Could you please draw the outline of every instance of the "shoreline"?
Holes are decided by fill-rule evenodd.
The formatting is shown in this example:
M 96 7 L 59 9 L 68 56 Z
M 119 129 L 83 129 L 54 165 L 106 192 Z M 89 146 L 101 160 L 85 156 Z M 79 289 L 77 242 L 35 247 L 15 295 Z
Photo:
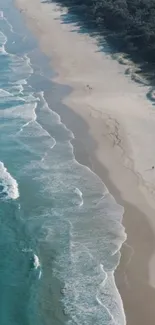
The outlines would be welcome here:
M 37 8 L 43 8 L 42 16 L 45 12 L 45 19 L 49 6 L 53 6 L 52 11 L 55 6 L 54 4 L 40 4 L 38 0 L 35 0 L 33 5 L 30 1 L 15 0 L 21 10 L 27 11 L 26 16 L 27 22 L 40 42 L 41 48 L 52 60 L 51 64 L 58 75 L 54 78 L 54 82 L 71 86 L 73 90 L 71 94 L 63 99 L 63 103 L 68 106 L 68 114 L 64 111 L 59 112 L 63 122 L 72 130 L 75 136 L 74 144 L 75 154 L 77 161 L 90 167 L 103 181 L 118 203 L 124 206 L 125 212 L 123 222 L 127 232 L 128 237 L 127 242 L 123 245 L 121 262 L 115 274 L 116 283 L 122 298 L 127 319 L 127 324 L 132 325 L 138 324 L 136 323 L 153 325 L 155 313 L 153 303 L 154 288 L 149 285 L 149 262 L 154 252 L 155 236 L 148 221 L 155 227 L 153 222 L 154 210 L 148 203 L 139 188 L 139 177 L 133 169 L 133 163 L 132 154 L 125 131 L 116 117 L 115 111 L 108 115 L 107 111 L 95 110 L 94 106 L 102 94 L 101 79 L 92 86 L 93 78 L 91 81 L 91 86 L 87 87 L 87 81 L 89 78 L 89 70 L 90 66 L 86 67 L 86 79 L 81 82 L 80 75 L 74 80 L 76 69 L 74 70 L 74 57 L 70 57 L 67 68 L 63 66 L 62 55 L 54 46 L 48 46 L 49 36 L 48 29 L 44 20 L 42 30 L 39 22 L 42 15 L 38 13 Z M 86 42 L 93 43 L 91 37 L 84 36 Z M 60 24 L 59 19 L 59 11 L 55 11 L 56 17 L 58 14 L 58 22 L 56 19 L 56 25 Z M 70 75 L 68 68 L 69 64 L 73 71 Z M 124 67 L 119 66 L 118 70 L 123 71 Z M 64 35 L 69 32 L 64 27 Z M 80 42 L 81 34 L 77 36 Z M 111 59 L 112 65 L 116 63 Z M 141 237 L 137 238 L 137 232 Z M 148 303 L 146 305 L 145 295 Z M 117 98 L 113 98 L 117 103 Z M 111 114 L 114 113 L 112 119 Z M 129 260 L 133 254 L 131 261 Z M 149 203 L 151 198 L 148 198 Z
M 123 220 L 123 224 L 127 233 L 127 241 L 123 245 L 121 249 L 121 261 L 115 272 L 115 278 L 117 287 L 123 301 L 126 316 L 127 320 L 127 324 L 135 325 L 139 322 L 144 325 L 148 320 L 147 316 L 150 315 L 150 321 L 148 324 L 153 325 L 154 320 L 153 316 L 155 315 L 153 301 L 151 296 L 151 300 L 147 306 L 144 298 L 143 307 L 143 313 L 141 313 L 141 301 L 142 295 L 149 297 L 150 296 L 149 292 L 153 291 L 149 285 L 149 274 L 147 268 L 152 255 L 154 251 L 155 239 L 154 234 L 148 222 L 148 217 L 135 206 L 126 201 L 123 200 L 120 193 L 112 181 L 110 177 L 108 169 L 97 160 L 93 150 L 97 145 L 96 143 L 89 133 L 89 125 L 65 105 L 64 104 L 62 109 L 60 106 L 57 112 L 61 117 L 63 123 L 74 132 L 75 139 L 72 142 L 74 149 L 75 159 L 80 163 L 87 166 L 101 178 L 111 194 L 115 197 L 117 203 L 121 204 L 125 209 Z M 143 232 L 140 238 L 136 238 L 135 231 Z M 143 274 L 140 282 L 136 284 L 139 275 L 143 269 Z M 45 94 L 46 99 L 50 104 L 50 95 L 49 97 Z M 135 304 L 139 299 L 139 310 Z M 149 239 L 148 248 L 147 246 L 147 242 L 144 241 Z M 137 255 L 141 257 L 141 260 L 137 259 Z M 78 128 L 80 127 L 81 132 L 79 133 Z M 135 255 L 135 259 L 133 261 L 133 254 Z M 85 145 L 89 147 L 87 151 Z M 145 251 L 145 256 L 142 255 Z M 136 215 L 136 221 L 134 218 Z M 146 287 L 144 290 L 144 284 Z M 152 307 L 150 304 L 152 301 Z M 59 97 L 58 102 L 58 104 L 60 99 Z M 83 144 L 83 139 L 85 140 Z M 143 285 L 141 290 L 142 283 Z

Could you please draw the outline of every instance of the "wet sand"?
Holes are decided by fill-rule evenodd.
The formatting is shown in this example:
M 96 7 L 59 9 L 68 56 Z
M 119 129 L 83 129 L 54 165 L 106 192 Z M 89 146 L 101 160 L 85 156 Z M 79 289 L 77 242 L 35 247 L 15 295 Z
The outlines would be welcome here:
M 154 274 L 155 264 L 154 256 L 155 238 L 154 203 L 155 173 L 152 168 L 155 162 L 153 147 L 155 136 L 155 124 L 152 103 L 146 100 L 147 87 L 139 86 L 124 74 L 125 67 L 120 65 L 109 56 L 97 51 L 96 41 L 85 34 L 77 33 L 77 28 L 71 24 L 64 24 L 58 7 L 54 4 L 40 4 L 39 0 L 16 0 L 17 5 L 24 13 L 28 24 L 38 39 L 42 50 L 51 58 L 51 65 L 58 74 L 53 80 L 58 83 L 71 86 L 73 91 L 61 99 L 65 105 L 62 110 L 58 105 L 57 110 L 66 125 L 74 132 L 75 137 L 74 144 L 76 157 L 78 161 L 91 167 L 101 178 L 118 202 L 124 206 L 125 212 L 123 221 L 128 237 L 127 242 L 123 245 L 121 262 L 116 272 L 116 282 L 123 300 L 128 325 L 144 324 L 153 325 L 155 317 L 154 301 L 155 297 L 155 278 Z
M 125 212 L 123 222 L 128 236 L 127 241 L 123 246 L 121 251 L 122 255 L 120 265 L 115 273 L 116 283 L 123 300 L 127 320 L 127 324 L 133 325 L 142 324 L 148 324 L 153 325 L 155 314 L 154 308 L 155 290 L 149 283 L 149 262 L 154 252 L 155 242 L 155 237 L 148 220 L 148 216 L 154 212 L 150 209 L 147 214 L 143 213 L 139 208 L 131 204 L 123 199 L 120 192 L 111 180 L 111 177 L 108 169 L 96 159 L 95 151 L 98 144 L 90 134 L 90 127 L 85 121 L 74 112 L 64 105 L 61 107 L 59 104 L 60 99 L 58 93 L 56 93 L 57 103 L 54 101 L 54 107 L 57 107 L 57 113 L 61 116 L 64 123 L 74 132 L 75 138 L 73 143 L 75 150 L 76 159 L 82 164 L 88 165 L 94 172 L 98 174 L 119 203 L 124 206 Z M 114 148 L 110 139 L 109 141 L 106 137 L 103 142 L 105 156 L 106 156 L 114 162 L 115 154 L 112 154 Z M 46 97 L 49 103 L 53 101 L 53 96 L 47 92 Z M 101 127 L 106 129 L 106 125 L 102 122 L 102 126 L 98 120 L 96 127 Z M 128 182 L 132 174 L 129 170 Z M 132 177 L 131 180 L 132 186 L 137 186 L 133 182 Z M 62 94 L 59 87 L 58 91 Z

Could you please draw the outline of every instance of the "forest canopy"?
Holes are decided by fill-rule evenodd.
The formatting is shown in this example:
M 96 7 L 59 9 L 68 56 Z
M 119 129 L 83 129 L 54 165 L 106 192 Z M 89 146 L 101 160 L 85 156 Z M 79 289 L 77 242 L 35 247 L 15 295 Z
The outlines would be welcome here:
M 118 50 L 123 51 L 133 56 L 137 56 L 145 61 L 145 62 L 153 64 L 155 63 L 155 0 L 59 0 L 59 3 L 63 4 L 69 8 L 70 12 L 75 13 L 86 23 L 91 24 L 99 31 L 99 33 L 104 35 L 106 29 L 109 33 L 108 39 Z

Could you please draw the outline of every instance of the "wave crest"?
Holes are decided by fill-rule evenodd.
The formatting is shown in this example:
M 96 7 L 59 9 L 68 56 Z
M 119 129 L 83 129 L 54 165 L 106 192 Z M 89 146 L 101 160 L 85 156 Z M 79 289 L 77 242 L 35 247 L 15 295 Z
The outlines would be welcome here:
M 8 171 L 6 167 L 4 166 L 3 162 L 0 162 L 0 185 L 1 189 L 0 196 L 4 197 L 8 199 L 12 199 L 14 200 L 18 198 L 19 196 L 18 184 L 17 182 L 11 175 Z

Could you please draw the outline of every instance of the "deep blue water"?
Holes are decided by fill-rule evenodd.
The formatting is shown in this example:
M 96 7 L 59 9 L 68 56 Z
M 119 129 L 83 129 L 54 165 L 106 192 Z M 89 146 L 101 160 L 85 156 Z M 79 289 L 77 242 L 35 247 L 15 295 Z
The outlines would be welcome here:
M 37 49 L 37 44 L 25 26 L 20 14 L 12 5 L 10 0 L 3 1 L 1 7 L 5 16 L 0 19 L 0 325 L 55 325 L 59 324 L 100 325 L 120 325 L 125 323 L 121 299 L 115 285 L 113 273 L 120 260 L 120 247 L 125 238 L 124 229 L 122 225 L 123 208 L 117 204 L 100 179 L 88 168 L 79 164 L 75 159 L 71 142 L 74 137 L 73 133 L 61 122 L 61 117 L 53 111 L 44 98 L 44 86 L 41 82 L 42 71 L 36 62 L 41 55 Z M 35 65 L 30 59 L 33 52 L 36 57 Z M 40 75 L 40 83 L 36 77 L 36 70 Z M 54 73 L 45 70 L 45 74 Z

